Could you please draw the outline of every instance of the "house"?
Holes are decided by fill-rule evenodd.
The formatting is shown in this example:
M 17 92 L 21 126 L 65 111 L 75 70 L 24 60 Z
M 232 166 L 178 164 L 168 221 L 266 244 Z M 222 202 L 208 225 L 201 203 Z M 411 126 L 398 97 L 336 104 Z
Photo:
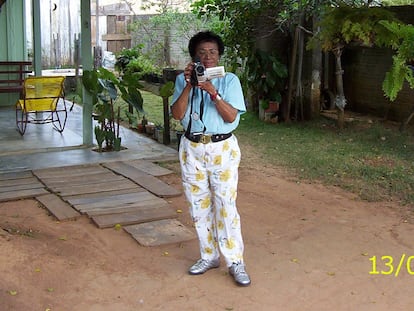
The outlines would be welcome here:
M 41 0 L 32 0 L 31 4 L 33 21 L 33 44 L 32 53 L 28 53 L 27 38 L 26 28 L 30 28 L 31 24 L 26 21 L 27 16 L 26 13 L 28 1 L 22 0 L 2 0 L 0 8 L 0 36 L 3 40 L 3 44 L 0 45 L 0 60 L 10 61 L 15 60 L 27 60 L 31 59 L 33 62 L 33 73 L 37 75 L 42 75 L 42 50 L 41 39 L 42 35 L 41 26 L 41 11 L 46 12 L 45 8 L 41 7 Z M 80 49 L 82 57 L 82 66 L 84 70 L 89 70 L 93 68 L 90 25 L 91 23 L 90 12 L 91 4 L 90 0 L 69 1 L 72 2 L 80 2 L 80 32 L 80 38 L 81 40 Z M 85 145 L 92 145 L 93 140 L 92 121 L 92 105 L 91 98 L 85 97 L 83 100 L 84 105 L 83 114 L 83 141 Z M 10 106 L 14 104 L 20 94 L 12 93 L 14 94 L 0 94 L 0 106 Z M 55 7 L 53 6 L 50 15 Z M 58 2 L 68 2 L 63 0 Z

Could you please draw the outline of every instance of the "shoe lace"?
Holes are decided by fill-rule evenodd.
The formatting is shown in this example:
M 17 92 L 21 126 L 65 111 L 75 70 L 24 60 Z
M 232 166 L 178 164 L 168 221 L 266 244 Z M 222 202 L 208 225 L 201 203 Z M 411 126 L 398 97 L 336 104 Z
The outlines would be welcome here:
M 233 272 L 240 275 L 241 274 L 247 274 L 245 270 L 245 269 L 244 265 L 240 264 L 235 264 L 234 267 L 233 271 L 235 271 Z
M 207 260 L 203 259 L 199 259 L 197 263 L 197 266 L 201 268 L 204 268 L 208 266 L 209 264 L 209 262 Z

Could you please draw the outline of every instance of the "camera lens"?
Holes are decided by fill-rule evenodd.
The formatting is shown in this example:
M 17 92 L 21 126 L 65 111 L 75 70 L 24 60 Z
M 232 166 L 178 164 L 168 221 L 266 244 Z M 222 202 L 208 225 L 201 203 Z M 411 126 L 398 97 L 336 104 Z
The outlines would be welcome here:
M 195 68 L 195 70 L 197 73 L 198 74 L 204 74 L 205 69 L 203 65 L 197 65 Z

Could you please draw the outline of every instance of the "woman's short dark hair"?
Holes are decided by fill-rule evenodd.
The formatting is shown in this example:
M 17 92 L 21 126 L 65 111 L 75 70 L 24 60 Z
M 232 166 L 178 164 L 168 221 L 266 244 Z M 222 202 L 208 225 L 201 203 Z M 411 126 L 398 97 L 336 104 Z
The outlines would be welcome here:
M 188 47 L 189 53 L 192 59 L 193 58 L 194 58 L 196 54 L 196 49 L 199 44 L 205 42 L 212 42 L 217 43 L 218 47 L 219 55 L 221 56 L 224 52 L 224 44 L 220 36 L 210 31 L 201 31 L 196 34 L 190 39 Z

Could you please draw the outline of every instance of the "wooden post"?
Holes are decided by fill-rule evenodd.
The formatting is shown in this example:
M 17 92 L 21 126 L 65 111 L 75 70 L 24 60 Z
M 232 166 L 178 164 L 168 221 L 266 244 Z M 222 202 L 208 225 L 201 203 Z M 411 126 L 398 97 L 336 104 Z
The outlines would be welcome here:
M 164 98 L 163 96 L 163 103 L 164 121 L 164 131 L 163 136 L 164 134 L 163 141 L 164 145 L 169 145 L 170 143 L 170 126 L 169 109 L 168 98 Z
M 91 11 L 90 13 L 91 1 L 89 0 L 81 0 L 81 52 L 82 66 L 83 70 L 92 70 L 93 66 L 92 52 L 91 41 L 91 34 L 90 21 Z M 83 108 L 82 128 L 83 144 L 87 146 L 93 146 L 93 133 L 92 112 L 93 108 L 92 99 L 91 95 L 90 95 L 83 86 L 82 98 Z

